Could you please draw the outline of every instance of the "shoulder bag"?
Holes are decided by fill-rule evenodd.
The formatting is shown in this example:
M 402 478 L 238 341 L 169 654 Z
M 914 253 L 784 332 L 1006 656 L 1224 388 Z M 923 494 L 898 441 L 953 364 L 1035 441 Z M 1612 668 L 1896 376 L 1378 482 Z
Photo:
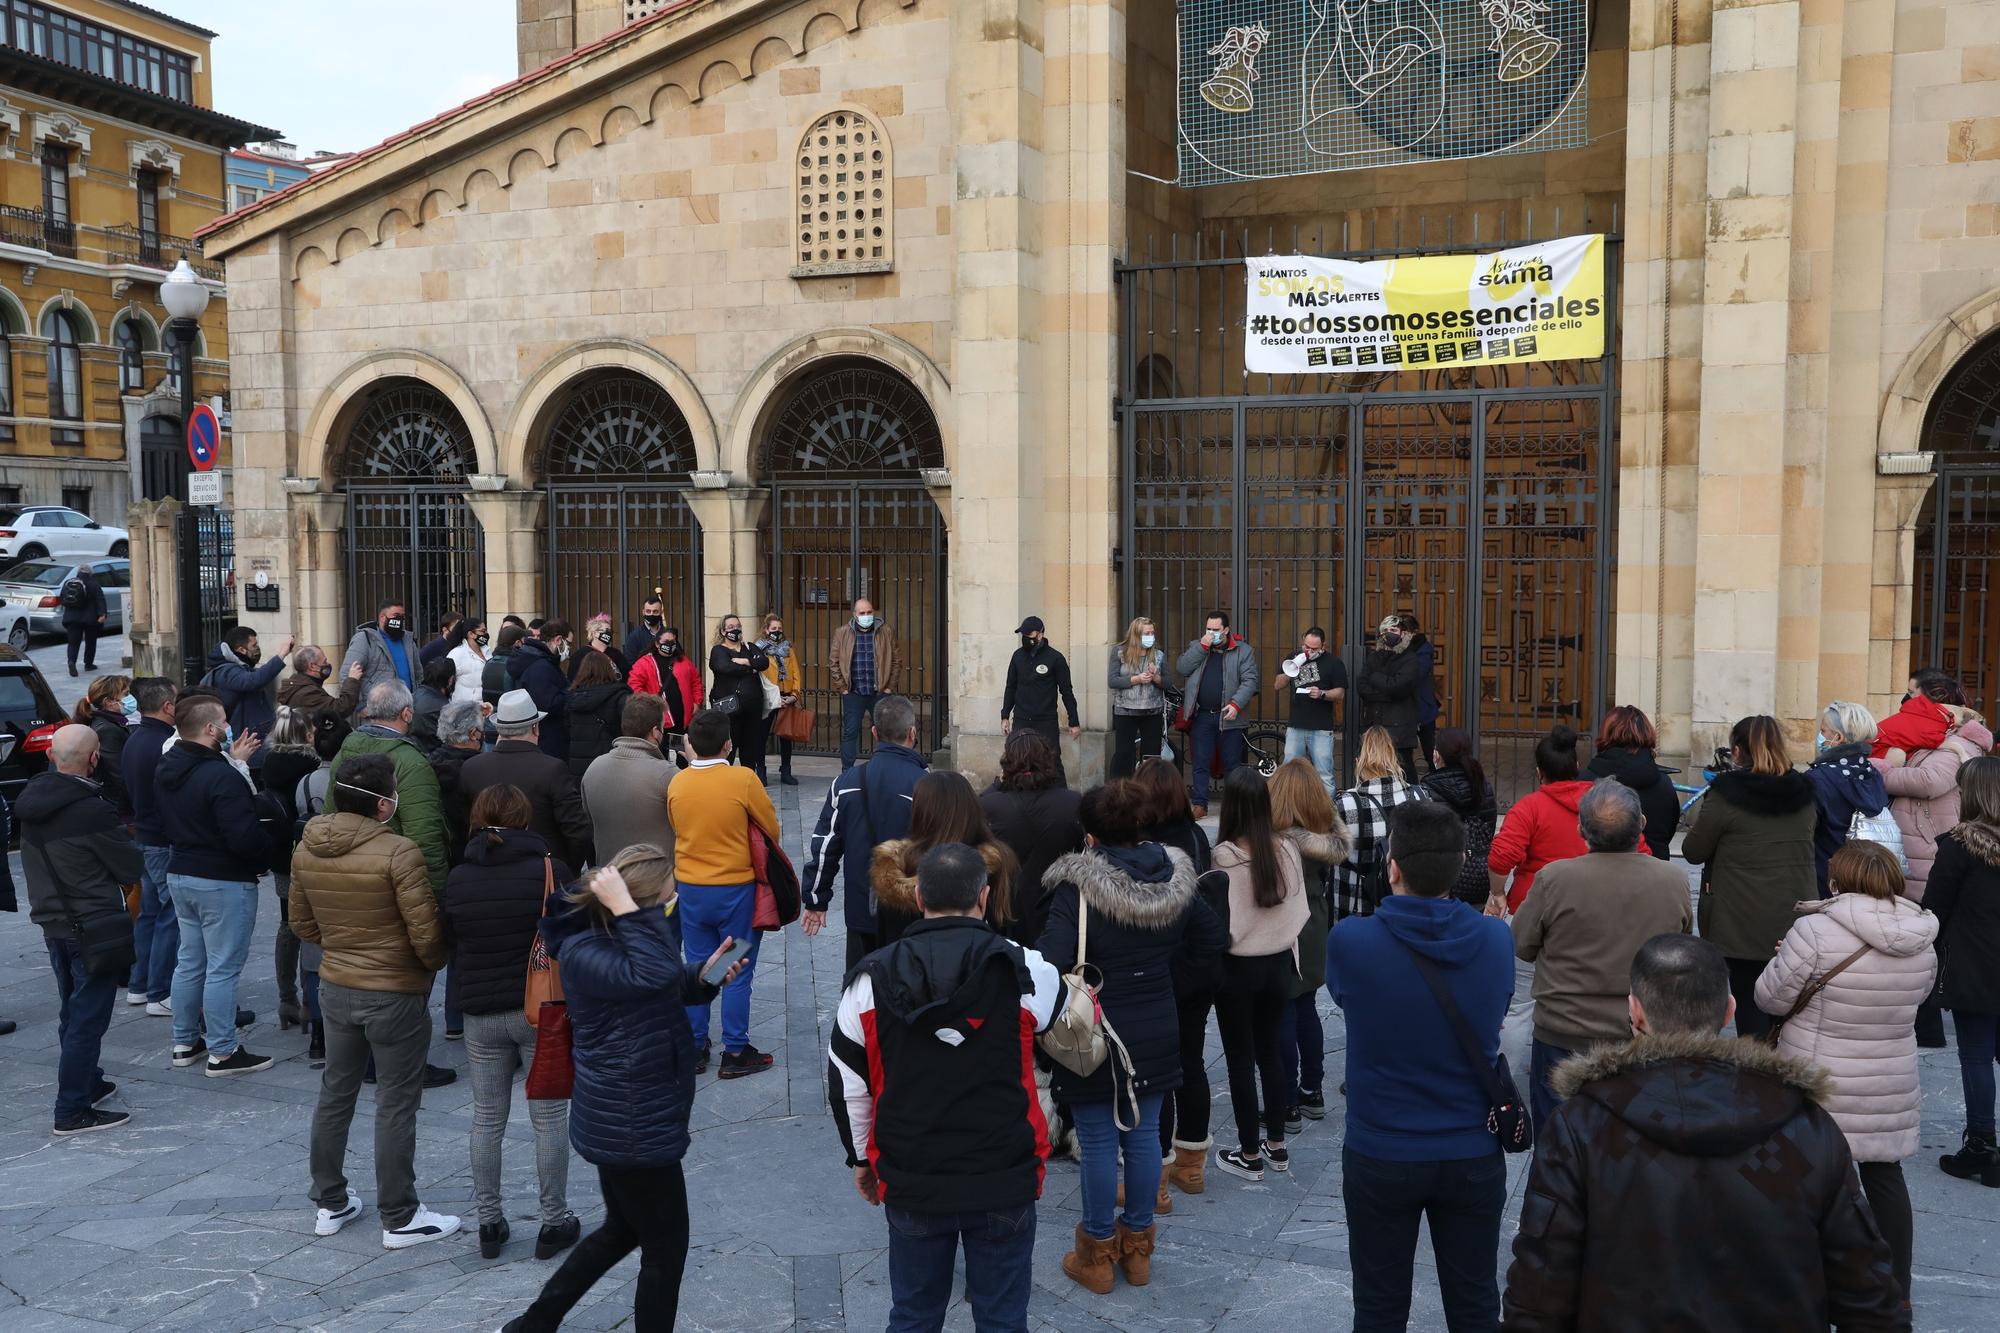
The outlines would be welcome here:
M 1112 1070 L 1114 1123 L 1121 1131 L 1135 1128 L 1138 1122 L 1134 1067 L 1127 1050 L 1105 1016 L 1097 997 L 1103 977 L 1086 962 L 1088 906 L 1078 893 L 1078 944 L 1076 962 L 1063 978 L 1065 985 L 1063 997 L 1046 1029 L 1037 1038 L 1043 1052 L 1056 1063 L 1080 1077 L 1090 1077 L 1115 1053 L 1116 1058 Z M 1121 1082 L 1126 1101 L 1131 1104 L 1132 1124 L 1124 1124 L 1119 1096 Z
M 1900 828 L 1886 804 L 1881 811 L 1871 816 L 1857 810 L 1852 817 L 1849 829 L 1849 839 L 1878 843 L 1888 848 L 1896 858 L 1904 876 L 1908 877 L 1909 865 Z
M 1362 874 L 1359 895 L 1362 916 L 1372 915 L 1381 902 L 1391 894 L 1388 879 L 1387 832 L 1389 808 L 1375 796 L 1355 788 L 1351 793 L 1360 802 L 1364 802 L 1377 813 L 1369 821 L 1371 827 L 1379 828 L 1380 832 L 1373 841 L 1368 868 Z
M 573 1096 L 574 1064 L 571 1027 L 557 962 L 548 955 L 539 927 L 530 950 L 524 1016 L 536 1032 L 536 1045 L 525 1083 L 525 1097 L 530 1100 L 565 1100 Z M 542 918 L 546 918 L 555 887 L 552 858 L 545 856 L 545 881 Z
M 1872 946 L 1864 943 L 1861 948 L 1849 955 L 1824 974 L 1814 978 L 1803 987 L 1798 997 L 1784 1016 L 1773 1023 L 1764 1038 L 1767 1044 L 1776 1046 L 1784 1024 L 1799 1015 L 1820 992 L 1836 977 L 1870 951 Z
M 1486 1090 L 1489 1106 L 1486 1126 L 1506 1153 L 1521 1153 L 1533 1147 L 1533 1126 L 1529 1110 L 1522 1100 L 1503 1052 L 1489 1065 L 1467 1021 L 1432 962 L 1398 940 L 1407 952 L 1440 1007 L 1457 1042 Z
M 529 951 L 523 1013 L 525 1021 L 531 1026 L 538 1026 L 540 1010 L 545 1003 L 561 1003 L 564 999 L 558 963 L 550 957 L 538 927 Z M 546 919 L 555 887 L 552 858 L 544 856 L 545 880 L 541 918 Z

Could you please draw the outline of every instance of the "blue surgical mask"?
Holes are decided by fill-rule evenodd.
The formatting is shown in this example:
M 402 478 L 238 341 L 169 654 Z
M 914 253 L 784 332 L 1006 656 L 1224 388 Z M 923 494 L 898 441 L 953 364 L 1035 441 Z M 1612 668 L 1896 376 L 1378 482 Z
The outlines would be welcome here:
M 1816 737 L 1816 752 L 1824 753 L 1828 746 L 1828 741 L 1823 733 Z
M 128 725 L 136 722 L 140 715 L 139 708 L 135 697 L 128 693 L 121 698 L 121 713 Z
M 1143 648 L 1150 649 L 1155 646 L 1156 636 L 1152 633 L 1144 633 L 1141 637 L 1141 643 Z
M 871 614 L 856 614 L 855 619 L 856 625 L 861 629 L 866 630 L 872 628 L 875 622 L 875 617 Z
M 233 725 L 225 724 L 225 735 L 223 739 L 223 748 L 226 750 L 233 745 L 235 738 L 233 729 Z

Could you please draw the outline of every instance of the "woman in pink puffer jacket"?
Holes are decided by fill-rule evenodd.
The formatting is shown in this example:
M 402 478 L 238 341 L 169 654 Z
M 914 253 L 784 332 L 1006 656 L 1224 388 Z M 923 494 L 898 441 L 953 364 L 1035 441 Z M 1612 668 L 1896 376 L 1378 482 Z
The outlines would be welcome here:
M 1903 895 L 1901 870 L 1892 852 L 1879 844 L 1855 840 L 1838 849 L 1828 865 L 1832 898 L 1800 905 L 1801 915 L 1756 983 L 1757 1005 L 1771 1015 L 1786 1015 L 1816 979 L 1830 977 L 1797 1014 L 1784 1022 L 1776 1044 L 1781 1053 L 1825 1068 L 1831 1076 L 1830 1094 L 1823 1103 L 1847 1138 L 1866 1195 L 1889 1242 L 1899 1279 L 1908 1294 L 1913 1243 L 1913 1215 L 1900 1163 L 1919 1148 L 1920 1088 L 1914 1023 L 1918 1006 L 1930 995 L 1936 972 L 1937 918 Z
M 1920 904 L 1936 852 L 1936 839 L 1959 824 L 1960 803 L 1956 777 L 1965 761 L 1990 753 L 1995 739 L 1985 723 L 1970 715 L 1950 732 L 1938 748 L 1913 754 L 1905 767 L 1889 767 L 1884 761 L 1875 761 L 1891 799 L 1890 810 L 1902 834 L 1904 851 L 1909 864 L 1903 892 L 1912 900 Z

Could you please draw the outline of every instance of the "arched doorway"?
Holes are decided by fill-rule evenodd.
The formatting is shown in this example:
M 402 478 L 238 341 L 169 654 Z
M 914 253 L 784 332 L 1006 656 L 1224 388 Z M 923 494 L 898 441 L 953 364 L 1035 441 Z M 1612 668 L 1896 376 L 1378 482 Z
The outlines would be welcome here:
M 638 621 L 642 603 L 657 591 L 665 605 L 667 623 L 680 626 L 691 642 L 702 642 L 700 528 L 686 497 L 695 460 L 693 439 L 682 412 L 654 381 L 629 371 L 606 370 L 583 375 L 559 397 L 552 410 L 543 443 L 542 474 L 549 496 L 546 614 L 564 616 L 579 624 L 597 611 L 608 611 L 622 633 Z
M 850 357 L 818 363 L 801 373 L 782 395 L 759 440 L 759 469 L 772 488 L 763 541 L 774 608 L 787 617 L 792 639 L 802 647 L 806 705 L 818 711 L 809 751 L 835 754 L 839 749 L 840 705 L 825 658 L 831 638 L 857 598 L 867 596 L 893 631 L 902 661 L 895 688 L 918 705 L 920 747 L 936 749 L 949 729 L 946 675 L 948 552 L 944 519 L 923 481 L 922 471 L 945 467 L 941 437 L 932 408 L 909 380 L 875 361 Z M 762 614 L 761 608 L 737 608 L 744 615 Z
M 482 531 L 466 499 L 467 477 L 477 470 L 474 446 L 463 418 L 443 393 L 421 380 L 399 378 L 382 381 L 358 408 L 344 436 L 340 483 L 348 498 L 345 536 L 349 613 L 357 621 L 372 619 L 379 604 L 392 599 L 405 602 L 412 634 L 420 640 L 429 637 L 445 609 L 474 612 L 483 606 L 484 565 Z
M 1975 708 L 1990 718 L 2000 699 L 2000 675 L 1996 675 L 1996 657 L 2000 657 L 2000 609 L 1990 598 L 2000 587 L 2000 333 L 1975 345 L 1948 374 L 1930 404 L 1920 447 L 1936 454 L 1937 481 L 1918 518 L 1910 668 L 1940 667 L 1958 678 Z

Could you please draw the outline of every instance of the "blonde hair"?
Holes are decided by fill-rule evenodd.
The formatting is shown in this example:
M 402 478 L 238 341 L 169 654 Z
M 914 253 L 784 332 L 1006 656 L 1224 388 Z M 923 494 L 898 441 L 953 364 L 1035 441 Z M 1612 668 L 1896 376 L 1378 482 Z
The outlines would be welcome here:
M 1128 670 L 1136 670 L 1142 666 L 1147 650 L 1141 644 L 1141 626 L 1152 626 L 1157 628 L 1148 616 L 1135 616 L 1130 623 L 1121 648 L 1121 657 Z
M 725 631 L 727 622 L 732 619 L 737 619 L 741 624 L 741 617 L 737 613 L 729 612 L 719 617 L 714 632 L 714 644 L 726 644 Z
M 1271 802 L 1273 832 L 1282 833 L 1292 828 L 1318 834 L 1330 833 L 1336 818 L 1331 797 L 1311 762 L 1302 756 L 1283 763 L 1268 781 Z
M 1877 720 L 1867 708 L 1859 704 L 1834 700 L 1823 711 L 1820 718 L 1821 729 L 1832 731 L 1840 735 L 1849 743 L 1871 744 L 1879 734 Z
M 608 864 L 622 876 L 635 903 L 642 908 L 672 901 L 676 895 L 674 880 L 674 864 L 672 856 L 657 844 L 642 843 L 629 846 L 613 857 Z M 610 920 L 610 914 L 588 889 L 587 880 L 592 870 L 564 891 L 565 899 L 582 905 L 601 923 Z
M 1742 754 L 1744 764 L 1752 772 L 1766 776 L 1778 776 L 1790 771 L 1791 766 L 1781 725 L 1775 718 L 1768 715 L 1753 715 L 1739 720 L 1730 733 L 1730 747 Z
M 1357 754 L 1356 773 L 1357 782 L 1390 777 L 1402 778 L 1402 768 L 1391 737 L 1384 727 L 1370 726 L 1363 734 Z

